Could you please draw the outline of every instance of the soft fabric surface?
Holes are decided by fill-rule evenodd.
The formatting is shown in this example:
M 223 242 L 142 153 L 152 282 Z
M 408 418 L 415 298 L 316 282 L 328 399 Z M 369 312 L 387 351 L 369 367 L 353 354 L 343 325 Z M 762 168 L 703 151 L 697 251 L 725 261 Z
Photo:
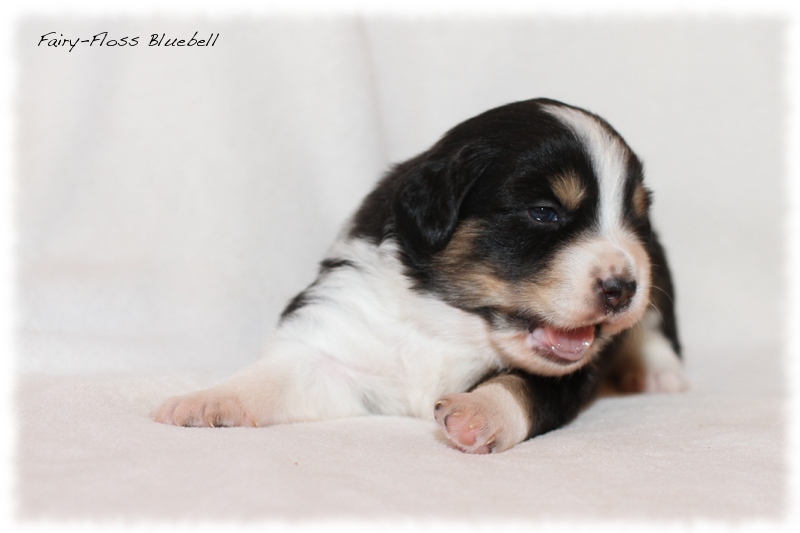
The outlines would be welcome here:
M 784 118 L 783 21 L 769 18 L 564 18 L 507 15 L 492 17 L 422 17 L 294 16 L 207 18 L 28 18 L 17 27 L 16 266 L 18 405 L 17 493 L 20 517 L 298 518 L 403 516 L 459 518 L 500 515 L 534 519 L 596 517 L 676 519 L 777 517 L 785 510 L 783 330 Z M 471 458 L 437 440 L 432 422 L 380 417 L 249 430 L 193 430 L 156 425 L 147 416 L 166 396 L 194 388 L 256 359 L 284 304 L 313 280 L 317 265 L 342 223 L 387 167 L 425 150 L 449 127 L 490 107 L 543 95 L 587 108 L 607 118 L 644 160 L 648 184 L 654 191 L 653 218 L 668 252 L 676 281 L 678 317 L 693 392 L 676 396 L 635 396 L 600 400 L 571 425 L 496 456 Z M 51 31 L 82 40 L 105 30 L 110 37 L 141 36 L 137 48 L 39 48 L 40 36 Z M 188 39 L 195 32 L 221 34 L 213 49 L 146 47 L 152 32 Z
M 416 518 L 459 520 L 482 519 L 654 519 L 677 522 L 700 518 L 722 520 L 779 519 L 786 503 L 782 397 L 775 395 L 702 393 L 601 398 L 569 426 L 526 442 L 505 453 L 483 456 L 466 455 L 447 446 L 432 422 L 396 417 L 367 417 L 259 428 L 182 428 L 153 423 L 147 415 L 160 398 L 211 383 L 210 378 L 154 377 L 64 377 L 25 379 L 19 385 L 21 440 L 19 456 L 19 510 L 22 517 L 76 518 L 245 519 Z

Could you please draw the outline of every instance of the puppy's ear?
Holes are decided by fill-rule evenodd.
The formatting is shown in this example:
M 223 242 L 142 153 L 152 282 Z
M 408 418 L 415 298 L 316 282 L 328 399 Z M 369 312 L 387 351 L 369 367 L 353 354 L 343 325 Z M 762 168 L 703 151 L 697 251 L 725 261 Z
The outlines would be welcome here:
M 464 199 L 480 176 L 487 169 L 494 151 L 478 143 L 451 150 L 445 150 L 437 146 L 428 153 L 398 168 L 402 174 L 392 205 L 395 233 L 399 241 L 410 251 L 426 254 L 434 253 L 444 248 L 451 238 L 459 219 L 459 211 Z

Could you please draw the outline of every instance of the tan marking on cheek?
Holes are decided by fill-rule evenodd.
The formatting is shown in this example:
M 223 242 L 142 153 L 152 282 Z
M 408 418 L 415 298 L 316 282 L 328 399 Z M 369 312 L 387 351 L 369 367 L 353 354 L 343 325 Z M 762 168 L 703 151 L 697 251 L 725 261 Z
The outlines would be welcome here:
M 506 282 L 498 278 L 486 268 L 479 265 L 474 265 L 460 271 L 451 278 L 453 285 L 457 286 L 460 299 L 465 304 L 476 307 L 491 306 L 503 309 L 508 308 L 514 292 L 513 287 Z
M 514 305 L 516 309 L 528 311 L 552 324 L 566 327 L 583 325 L 587 321 L 593 320 L 591 307 L 585 298 L 590 291 L 591 276 L 587 275 L 588 269 L 574 252 L 574 248 L 568 248 L 555 256 L 547 268 L 519 284 Z
M 634 210 L 637 216 L 644 218 L 647 214 L 650 202 L 650 197 L 649 193 L 643 184 L 639 183 L 636 187 L 633 194 L 633 204 Z
M 481 234 L 482 230 L 479 223 L 475 221 L 465 221 L 456 231 L 445 249 L 434 258 L 434 266 L 444 283 L 450 291 L 452 297 L 456 298 L 460 304 L 471 306 L 490 306 L 506 307 L 514 292 L 512 285 L 497 276 L 489 265 L 474 260 L 471 255 L 474 248 L 475 241 Z
M 558 294 L 561 282 L 550 270 L 524 281 L 520 283 L 516 292 L 513 304 L 516 308 L 523 309 L 527 309 L 537 314 L 549 314 L 542 304 L 548 302 L 552 301 L 554 296 Z
M 570 210 L 576 210 L 580 205 L 586 196 L 586 191 L 577 175 L 572 173 L 568 173 L 554 176 L 550 182 L 552 190 L 563 206 Z
M 474 248 L 474 242 L 481 234 L 482 230 L 478 222 L 471 220 L 467 220 L 458 227 L 451 238 L 447 246 L 436 258 L 436 262 L 444 266 L 454 267 L 464 262 L 469 256 Z
M 512 284 L 498 278 L 492 274 L 483 276 L 477 275 L 475 279 L 480 290 L 474 293 L 474 297 L 475 303 L 481 306 L 488 306 L 495 307 L 504 312 L 509 314 L 520 307 L 517 304 L 517 295 L 518 289 Z

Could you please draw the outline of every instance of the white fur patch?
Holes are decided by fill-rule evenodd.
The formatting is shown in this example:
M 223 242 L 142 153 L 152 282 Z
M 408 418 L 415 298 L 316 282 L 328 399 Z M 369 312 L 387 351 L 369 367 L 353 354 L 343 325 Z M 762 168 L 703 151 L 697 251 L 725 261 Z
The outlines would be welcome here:
M 395 244 L 388 241 L 378 247 L 359 239 L 344 239 L 336 242 L 328 256 L 352 262 L 356 267 L 340 267 L 327 272 L 309 293 L 310 302 L 285 319 L 266 348 L 263 359 L 241 374 L 246 381 L 248 373 L 259 372 L 280 395 L 264 399 L 274 406 L 264 418 L 269 424 L 288 420 L 326 418 L 333 414 L 362 414 L 370 412 L 432 418 L 432 407 L 437 399 L 449 392 L 467 389 L 483 375 L 501 364 L 489 341 L 489 326 L 480 318 L 452 307 L 435 298 L 413 291 L 398 259 Z
M 626 172 L 630 153 L 629 149 L 600 122 L 594 117 L 582 111 L 573 108 L 546 104 L 543 109 L 557 118 L 577 135 L 588 152 L 594 171 L 597 175 L 600 193 L 600 229 L 603 234 L 614 236 L 621 228 L 622 210 Z
M 490 342 L 488 325 L 482 319 L 412 290 L 398 258 L 395 243 L 387 241 L 378 247 L 359 239 L 340 238 L 332 248 L 328 256 L 351 262 L 355 267 L 346 266 L 330 270 L 307 292 L 309 302 L 285 318 L 266 345 L 262 358 L 219 386 L 187 397 L 183 403 L 168 402 L 156 420 L 173 423 L 172 411 L 192 408 L 186 419 L 203 418 L 204 410 L 221 404 L 236 406 L 237 412 L 230 417 L 257 421 L 259 426 L 288 422 L 307 421 L 375 413 L 413 416 L 432 420 L 434 402 L 447 393 L 468 389 L 484 375 L 502 365 Z

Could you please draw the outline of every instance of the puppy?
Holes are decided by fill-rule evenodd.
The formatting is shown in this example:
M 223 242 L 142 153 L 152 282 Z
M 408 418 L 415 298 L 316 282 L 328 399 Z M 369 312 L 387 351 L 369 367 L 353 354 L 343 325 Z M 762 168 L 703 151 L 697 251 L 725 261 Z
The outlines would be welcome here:
M 155 421 L 184 426 L 256 426 L 374 414 L 405 415 L 435 419 L 453 446 L 470 453 L 499 452 L 569 422 L 592 399 L 604 377 L 628 391 L 678 391 L 686 388 L 673 307 L 673 289 L 664 254 L 649 221 L 650 192 L 643 183 L 643 165 L 610 124 L 592 113 L 553 100 L 536 99 L 498 107 L 457 125 L 425 153 L 394 167 L 364 201 L 323 260 L 316 281 L 289 302 L 260 360 L 214 388 L 170 399 L 156 411 Z

